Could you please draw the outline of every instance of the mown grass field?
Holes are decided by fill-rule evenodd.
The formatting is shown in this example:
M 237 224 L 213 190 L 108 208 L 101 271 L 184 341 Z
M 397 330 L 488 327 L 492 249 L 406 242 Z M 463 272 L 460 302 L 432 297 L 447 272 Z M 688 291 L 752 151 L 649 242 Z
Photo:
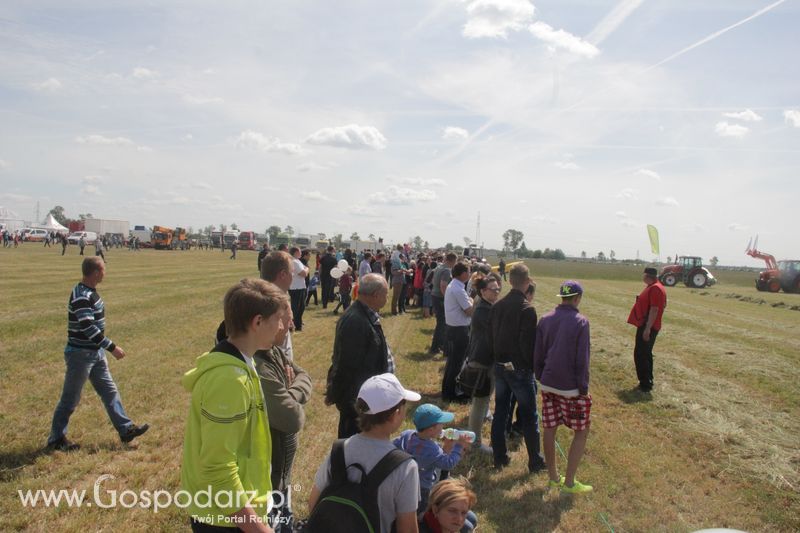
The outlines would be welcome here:
M 720 285 L 706 289 L 668 288 L 669 304 L 656 347 L 656 386 L 651 399 L 634 392 L 633 329 L 624 322 L 641 285 L 639 267 L 530 261 L 538 286 L 535 304 L 540 316 L 555 305 L 558 285 L 563 278 L 580 278 L 586 289 L 582 311 L 591 321 L 593 424 L 579 478 L 596 486 L 591 496 L 569 498 L 546 492 L 546 476 L 527 474 L 524 446 L 513 452 L 511 467 L 495 473 L 486 457 L 468 456 L 454 472 L 470 477 L 480 498 L 476 508 L 482 532 L 581 531 L 689 531 L 706 527 L 731 527 L 751 531 L 798 531 L 800 525 L 800 295 L 757 293 L 751 272 L 719 272 Z M 63 380 L 67 296 L 79 277 L 80 259 L 74 246 L 62 258 L 59 251 L 30 244 L 16 250 L 0 249 L 0 482 L 0 529 L 43 531 L 131 530 L 170 531 L 189 529 L 180 510 L 78 508 L 23 508 L 17 491 L 32 489 L 92 489 L 97 477 L 110 473 L 101 490 L 105 503 L 107 491 L 178 490 L 184 424 L 189 398 L 179 380 L 197 356 L 212 346 L 212 336 L 221 317 L 221 299 L 227 287 L 241 277 L 256 275 L 256 254 L 243 251 L 235 262 L 219 251 L 172 252 L 109 250 L 107 279 L 99 288 L 107 306 L 108 334 L 129 353 L 127 359 L 109 362 L 129 415 L 137 422 L 150 422 L 152 430 L 132 446 L 121 446 L 94 391 L 87 385 L 82 402 L 70 424 L 70 437 L 83 445 L 78 453 L 46 455 L 42 452 Z M 314 473 L 336 434 L 337 411 L 322 402 L 324 379 L 330 360 L 335 317 L 311 305 L 303 332 L 295 335 L 295 359 L 314 376 L 315 390 L 294 471 L 296 513 L 303 517 Z M 403 316 L 383 319 L 402 383 L 423 393 L 428 401 L 438 402 L 441 359 L 425 355 L 433 325 L 415 310 Z M 452 406 L 460 424 L 466 424 L 468 406 Z M 562 447 L 568 444 L 566 429 L 558 433 Z

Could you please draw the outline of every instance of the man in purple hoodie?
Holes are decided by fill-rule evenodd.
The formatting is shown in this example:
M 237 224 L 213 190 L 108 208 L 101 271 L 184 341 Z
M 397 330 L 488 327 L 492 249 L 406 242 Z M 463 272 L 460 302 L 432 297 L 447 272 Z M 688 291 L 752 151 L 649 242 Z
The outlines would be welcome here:
M 542 418 L 544 453 L 550 479 L 549 486 L 570 494 L 592 492 L 592 486 L 580 482 L 574 477 L 584 451 L 590 427 L 590 413 L 592 401 L 589 392 L 590 330 L 589 321 L 578 310 L 584 290 L 577 281 L 568 280 L 562 284 L 559 293 L 562 303 L 541 319 L 538 325 L 534 353 L 534 371 L 542 393 Z M 567 462 L 566 476 L 559 477 L 555 453 L 555 439 L 557 428 L 561 423 L 575 432 Z

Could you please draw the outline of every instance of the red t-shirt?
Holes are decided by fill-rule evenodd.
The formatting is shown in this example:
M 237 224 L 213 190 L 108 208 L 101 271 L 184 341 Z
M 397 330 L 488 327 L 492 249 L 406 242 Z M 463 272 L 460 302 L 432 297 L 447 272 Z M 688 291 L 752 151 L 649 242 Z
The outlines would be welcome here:
M 656 282 L 648 286 L 637 296 L 636 301 L 629 315 L 627 322 L 637 327 L 646 324 L 650 307 L 658 307 L 658 313 L 652 329 L 658 332 L 661 328 L 661 322 L 664 310 L 667 304 L 666 290 L 660 282 Z

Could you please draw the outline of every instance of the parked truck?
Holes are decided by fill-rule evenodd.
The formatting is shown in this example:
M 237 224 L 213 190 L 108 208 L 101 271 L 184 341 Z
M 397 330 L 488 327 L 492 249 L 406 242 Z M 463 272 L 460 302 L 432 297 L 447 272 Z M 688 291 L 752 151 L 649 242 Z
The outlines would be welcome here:
M 242 231 L 239 235 L 239 245 L 240 249 L 245 250 L 256 250 L 257 246 L 256 235 L 253 231 Z
M 152 231 L 147 230 L 145 226 L 134 226 L 134 229 L 130 231 L 130 238 L 134 237 L 137 238 L 138 244 L 137 246 L 141 248 L 148 248 L 152 247 Z
M 172 249 L 173 234 L 174 230 L 171 228 L 157 225 L 153 226 L 152 239 L 152 244 L 155 249 Z
M 94 218 L 88 218 L 83 221 L 84 230 L 94 232 L 101 236 L 112 235 L 118 235 L 125 237 L 129 234 L 130 228 L 129 220 L 118 220 Z

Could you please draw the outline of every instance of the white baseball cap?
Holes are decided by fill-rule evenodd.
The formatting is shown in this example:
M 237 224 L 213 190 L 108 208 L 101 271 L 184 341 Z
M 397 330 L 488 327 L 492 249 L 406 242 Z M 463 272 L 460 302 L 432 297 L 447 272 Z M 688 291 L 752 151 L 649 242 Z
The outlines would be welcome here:
M 399 404 L 401 400 L 414 401 L 418 401 L 422 398 L 419 393 L 405 389 L 395 375 L 391 373 L 385 373 L 368 378 L 362 385 L 358 394 L 358 398 L 362 400 L 369 406 L 369 410 L 365 414 L 372 415 L 386 411 Z

